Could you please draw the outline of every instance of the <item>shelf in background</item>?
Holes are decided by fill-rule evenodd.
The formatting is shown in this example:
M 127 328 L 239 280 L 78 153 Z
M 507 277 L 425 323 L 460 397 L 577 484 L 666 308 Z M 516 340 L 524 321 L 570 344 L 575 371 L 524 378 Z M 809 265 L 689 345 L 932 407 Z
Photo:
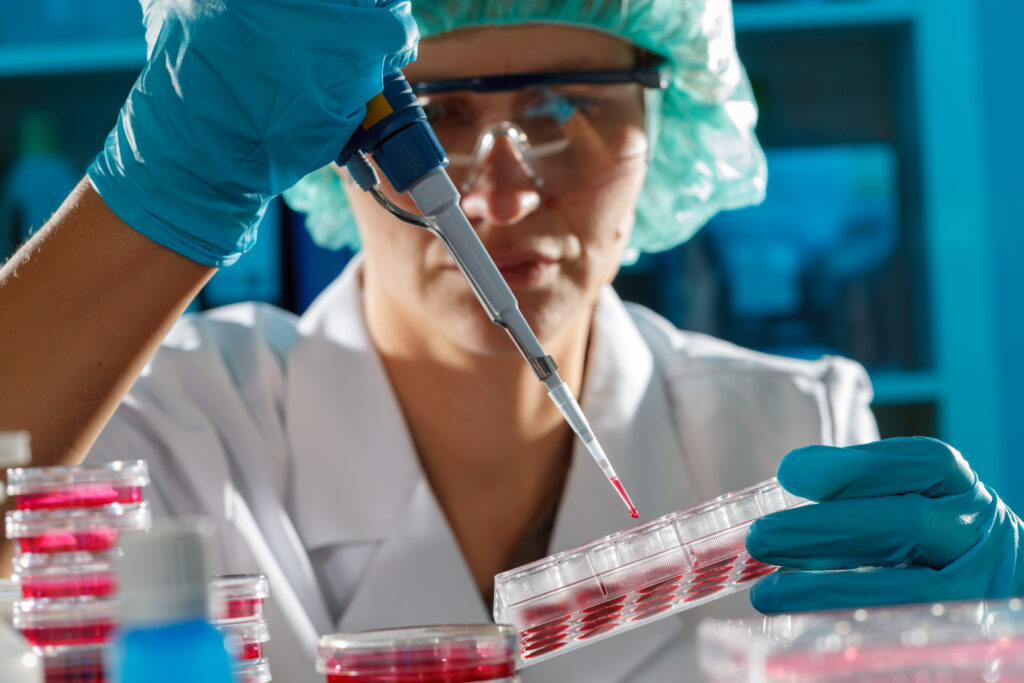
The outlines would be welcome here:
M 817 2 L 806 2 L 773 0 L 769 2 L 737 2 L 734 7 L 736 29 L 740 32 L 751 32 L 899 24 L 915 21 L 920 11 L 916 0 L 837 0 Z M 144 63 L 145 49 L 143 38 L 134 39 L 96 40 L 91 41 L 14 45 L 0 46 L 0 77 L 34 76 L 136 69 Z
M 28 44 L 22 45 L 7 45 L 0 48 L 0 77 L 39 76 L 75 73 L 140 69 L 145 60 L 145 43 L 141 36 L 137 39 L 125 39 L 102 41 Z
M 913 22 L 917 19 L 920 12 L 917 1 L 911 0 L 838 0 L 815 2 L 783 1 L 763 2 L 741 2 L 737 0 L 734 4 L 734 19 L 737 32 L 751 32 L 889 25 Z
M 941 398 L 941 386 L 938 374 L 933 371 L 872 371 L 870 375 L 874 391 L 874 405 L 889 405 L 915 403 L 939 402 Z

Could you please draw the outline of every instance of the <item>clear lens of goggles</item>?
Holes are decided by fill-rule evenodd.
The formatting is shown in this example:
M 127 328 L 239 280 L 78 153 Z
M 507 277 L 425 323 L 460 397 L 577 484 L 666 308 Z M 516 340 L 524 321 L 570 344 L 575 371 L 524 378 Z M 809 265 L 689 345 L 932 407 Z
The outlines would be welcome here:
M 461 191 L 467 192 L 481 179 L 488 164 L 516 162 L 523 175 L 545 192 L 559 192 L 602 183 L 646 160 L 647 148 L 642 87 L 635 83 L 613 84 L 533 87 L 511 92 L 483 93 L 456 91 L 420 95 L 420 103 L 449 158 L 449 174 Z

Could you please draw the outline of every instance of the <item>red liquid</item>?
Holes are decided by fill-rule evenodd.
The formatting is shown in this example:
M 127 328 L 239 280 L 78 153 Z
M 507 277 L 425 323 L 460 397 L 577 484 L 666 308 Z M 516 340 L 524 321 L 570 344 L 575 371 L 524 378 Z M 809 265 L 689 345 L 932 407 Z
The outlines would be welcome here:
M 101 552 L 112 549 L 117 544 L 118 532 L 116 528 L 109 527 L 76 532 L 58 531 L 46 532 L 40 535 L 18 539 L 20 549 L 24 553 L 50 553 L 83 551 L 88 552 Z
M 143 500 L 142 487 L 136 486 L 115 486 L 99 484 L 72 486 L 66 489 L 37 493 L 23 494 L 15 496 L 17 508 L 25 510 L 80 508 L 98 507 L 114 503 L 127 504 L 139 503 Z
M 508 678 L 515 675 L 514 663 L 510 661 L 482 663 L 466 656 L 437 654 L 430 658 L 420 657 L 411 652 L 408 662 L 398 663 L 390 657 L 388 664 L 383 664 L 370 655 L 364 665 L 352 663 L 351 658 L 346 658 L 346 665 L 351 673 L 327 673 L 327 683 L 480 683 Z M 337 669 L 337 663 L 329 660 L 328 669 Z
M 106 642 L 112 634 L 115 627 L 114 622 L 97 622 L 90 624 L 28 628 L 21 631 L 23 637 L 32 644 L 40 647 L 50 645 L 77 645 L 94 644 Z
M 115 574 L 96 574 L 69 578 L 43 578 L 23 576 L 19 579 L 23 598 L 53 598 L 77 596 L 105 596 L 114 594 L 117 590 Z
M 638 512 L 617 476 L 609 479 L 609 480 L 623 501 L 627 506 L 630 516 L 635 519 L 639 517 Z
M 248 617 L 257 617 L 262 615 L 263 599 L 233 599 L 225 601 L 221 607 L 222 611 L 217 618 L 230 619 Z
M 629 592 L 605 599 L 600 602 L 567 614 L 573 605 L 587 604 L 595 599 L 593 586 L 551 602 L 533 606 L 526 617 L 542 618 L 545 613 L 551 615 L 551 620 L 523 630 L 520 634 L 520 652 L 523 659 L 528 660 L 556 651 L 573 641 L 593 639 L 613 631 L 623 625 L 644 620 L 687 604 L 710 598 L 730 586 L 748 582 L 775 571 L 777 567 L 764 564 L 732 549 L 720 548 L 718 556 L 711 556 L 685 573 L 673 575 Z M 724 557 L 720 556 L 723 549 L 730 554 Z
M 261 658 L 263 653 L 263 643 L 244 643 L 240 657 L 241 660 L 249 660 Z

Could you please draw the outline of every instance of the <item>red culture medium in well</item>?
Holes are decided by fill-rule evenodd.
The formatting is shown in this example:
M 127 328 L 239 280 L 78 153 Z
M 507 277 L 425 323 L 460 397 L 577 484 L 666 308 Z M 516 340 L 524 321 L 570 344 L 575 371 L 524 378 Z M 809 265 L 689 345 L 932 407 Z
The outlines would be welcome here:
M 24 553 L 92 552 L 101 552 L 109 550 L 115 547 L 118 537 L 118 530 L 114 527 L 85 530 L 80 532 L 58 531 L 44 532 L 38 535 L 18 539 L 20 549 Z
M 61 626 L 45 626 L 28 628 L 20 631 L 24 638 L 34 645 L 41 647 L 47 646 L 74 645 L 86 645 L 106 642 L 112 635 L 115 625 L 113 621 L 104 621 L 88 624 L 80 624 Z
M 115 574 L 110 573 L 55 578 L 47 577 L 35 577 L 27 574 L 20 577 L 19 582 L 23 598 L 54 598 L 78 596 L 106 596 L 114 594 L 117 586 Z
M 81 508 L 104 506 L 114 503 L 129 504 L 140 503 L 143 499 L 142 486 L 112 486 L 108 484 L 91 484 L 35 493 L 20 494 L 15 496 L 17 508 L 25 510 Z
M 345 656 L 345 666 L 353 673 L 339 674 L 327 674 L 327 683 L 481 683 L 509 678 L 515 675 L 514 662 L 481 662 L 478 658 L 453 652 L 448 655 L 439 657 L 432 654 L 430 658 L 418 658 L 415 653 L 409 653 L 409 659 L 400 666 L 379 666 L 379 656 L 370 654 L 363 664 L 353 661 L 351 656 Z M 329 660 L 328 667 L 333 665 Z
M 231 619 L 242 618 L 257 617 L 262 615 L 263 599 L 233 599 L 226 601 L 223 618 Z

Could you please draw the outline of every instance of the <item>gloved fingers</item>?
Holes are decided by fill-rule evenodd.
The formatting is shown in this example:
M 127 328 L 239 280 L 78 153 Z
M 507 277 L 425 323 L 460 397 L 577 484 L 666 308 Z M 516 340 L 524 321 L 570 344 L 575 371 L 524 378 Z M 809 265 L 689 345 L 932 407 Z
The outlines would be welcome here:
M 925 437 L 889 439 L 855 446 L 837 447 L 817 445 L 796 449 L 785 456 L 780 463 L 777 476 L 783 487 L 792 494 L 817 501 L 885 496 L 914 493 L 929 497 L 960 494 L 974 486 L 978 478 L 957 450 L 940 441 Z
M 419 38 L 418 28 L 412 16 L 409 0 L 399 0 L 383 6 L 374 6 L 373 2 L 340 2 L 336 0 L 234 0 L 227 11 L 253 30 L 273 38 L 283 45 L 292 45 L 339 52 L 348 55 L 373 55 L 383 59 L 390 54 L 413 49 Z
M 936 568 L 944 567 L 957 559 L 976 543 L 987 527 L 985 511 L 991 501 L 982 486 L 963 494 L 935 499 L 915 494 L 851 500 L 838 500 L 783 510 L 755 520 L 748 531 L 746 541 L 749 553 L 762 562 L 800 569 L 848 569 L 866 566 L 891 566 L 910 562 Z
M 972 597 L 964 595 L 942 595 L 941 576 L 939 571 L 924 567 L 876 568 L 860 570 L 813 572 L 778 572 L 765 577 L 752 587 L 750 598 L 754 608 L 765 614 L 850 608 L 924 602 Z

